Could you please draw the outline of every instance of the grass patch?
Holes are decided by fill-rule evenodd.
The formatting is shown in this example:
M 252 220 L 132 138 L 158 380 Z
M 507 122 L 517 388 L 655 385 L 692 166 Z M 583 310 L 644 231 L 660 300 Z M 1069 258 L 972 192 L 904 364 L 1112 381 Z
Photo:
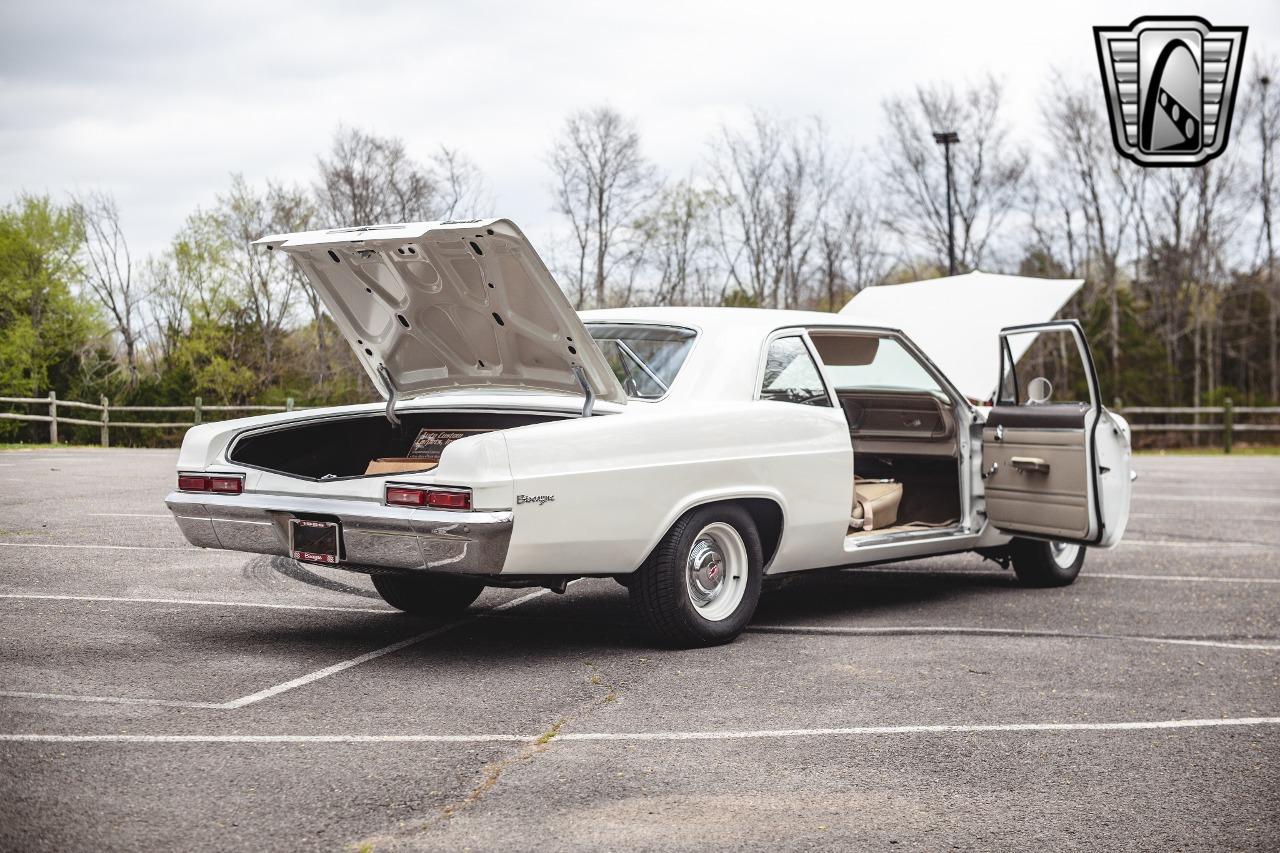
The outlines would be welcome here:
M 38 450 L 59 449 L 69 446 L 64 444 L 32 443 L 12 443 L 0 442 L 0 450 Z
M 1260 446 L 1240 447 L 1233 447 L 1231 454 L 1225 454 L 1220 447 L 1199 447 L 1156 449 L 1144 449 L 1135 451 L 1135 455 L 1144 456 L 1280 456 L 1280 446 Z
M 565 724 L 566 720 L 562 718 L 554 723 L 549 730 L 545 732 L 536 739 L 535 744 L 539 746 L 544 745 L 548 743 L 557 736 L 562 726 Z

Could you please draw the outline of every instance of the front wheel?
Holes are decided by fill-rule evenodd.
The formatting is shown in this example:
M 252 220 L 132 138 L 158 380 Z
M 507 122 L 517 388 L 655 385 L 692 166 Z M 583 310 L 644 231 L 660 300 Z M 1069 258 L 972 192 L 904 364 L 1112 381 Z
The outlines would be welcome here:
M 725 504 L 693 509 L 672 526 L 637 573 L 629 588 L 633 604 L 649 633 L 662 645 L 685 648 L 725 644 L 736 638 L 750 621 L 760 597 L 763 559 L 759 534 L 751 517 L 742 507 Z
M 1053 587 L 1069 585 L 1074 582 L 1080 571 L 1085 557 L 1085 546 L 1071 543 L 1016 538 L 1008 545 L 1015 574 L 1023 585 L 1033 587 Z
M 382 598 L 390 605 L 411 615 L 438 618 L 454 616 L 465 610 L 480 594 L 485 586 L 481 583 L 470 579 L 436 575 L 415 576 L 411 575 L 376 574 L 371 576 L 374 587 Z

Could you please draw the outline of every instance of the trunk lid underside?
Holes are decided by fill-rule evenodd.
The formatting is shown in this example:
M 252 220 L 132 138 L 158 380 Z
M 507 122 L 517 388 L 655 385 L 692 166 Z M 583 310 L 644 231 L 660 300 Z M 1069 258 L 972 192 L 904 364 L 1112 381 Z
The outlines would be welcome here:
M 626 394 L 543 262 L 514 223 L 501 219 L 466 222 L 428 222 L 276 235 L 259 239 L 255 244 L 290 255 L 310 281 L 383 396 L 403 398 L 458 388 L 541 390 L 582 396 L 584 380 L 597 398 L 625 404 Z

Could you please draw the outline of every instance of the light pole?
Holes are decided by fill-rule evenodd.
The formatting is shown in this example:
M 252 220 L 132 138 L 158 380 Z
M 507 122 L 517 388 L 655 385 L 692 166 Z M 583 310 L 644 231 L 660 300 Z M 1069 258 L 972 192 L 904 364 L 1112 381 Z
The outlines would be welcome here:
M 954 276 L 956 272 L 955 247 L 953 217 L 953 176 L 951 156 L 950 151 L 951 145 L 959 142 L 958 134 L 953 131 L 933 132 L 933 137 L 936 143 L 944 146 L 946 169 L 946 196 L 948 239 L 949 275 Z

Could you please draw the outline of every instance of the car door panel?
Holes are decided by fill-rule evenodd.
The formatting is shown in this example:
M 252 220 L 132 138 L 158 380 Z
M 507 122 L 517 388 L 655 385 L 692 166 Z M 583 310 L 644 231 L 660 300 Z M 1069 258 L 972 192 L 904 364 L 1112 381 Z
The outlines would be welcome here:
M 1001 370 L 998 398 L 983 427 L 983 468 L 988 520 L 1002 532 L 1084 544 L 1114 545 L 1128 516 L 1128 491 L 1107 486 L 1108 505 L 1104 506 L 1100 476 L 1129 479 L 1128 435 L 1123 435 L 1123 452 L 1119 452 L 1112 419 L 1101 405 L 1096 372 L 1082 328 L 1074 320 L 1003 329 L 1000 336 Z M 1080 396 L 1081 400 L 1057 403 L 1030 400 L 1026 381 L 1031 365 L 1014 363 L 1013 352 L 1031 352 L 1024 342 L 1010 347 L 1010 337 L 1037 336 L 1052 332 L 1055 348 L 1045 348 L 1050 354 L 1073 358 L 1074 372 L 1065 366 L 1063 396 Z M 1108 423 L 1106 456 L 1112 465 L 1100 465 L 1096 440 L 1100 423 Z
M 1089 497 L 1084 429 L 1005 428 L 988 424 L 984 429 L 984 467 L 987 472 L 986 494 L 989 517 L 999 520 L 999 526 L 1056 538 L 1083 539 L 1089 532 Z

